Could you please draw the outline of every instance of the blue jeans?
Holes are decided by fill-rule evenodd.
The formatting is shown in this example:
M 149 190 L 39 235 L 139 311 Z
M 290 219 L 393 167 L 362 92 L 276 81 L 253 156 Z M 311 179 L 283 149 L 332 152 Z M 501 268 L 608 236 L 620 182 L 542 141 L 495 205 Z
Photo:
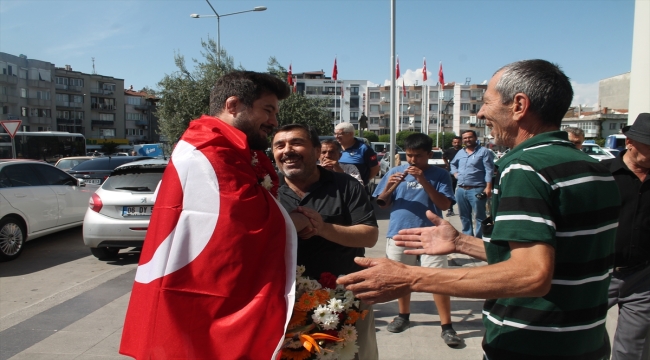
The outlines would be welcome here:
M 458 204 L 459 214 L 462 226 L 462 233 L 480 238 L 482 238 L 482 221 L 486 219 L 486 205 L 487 199 L 479 200 L 475 195 L 482 193 L 485 187 L 479 187 L 466 190 L 460 187 L 457 187 L 456 192 L 456 199 Z M 473 220 L 475 220 L 476 227 L 473 226 Z

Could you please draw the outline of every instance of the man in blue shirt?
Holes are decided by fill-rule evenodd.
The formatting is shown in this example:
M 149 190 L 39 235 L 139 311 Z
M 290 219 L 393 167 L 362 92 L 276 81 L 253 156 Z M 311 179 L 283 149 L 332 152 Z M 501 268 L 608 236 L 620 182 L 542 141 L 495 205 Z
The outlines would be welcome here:
M 474 130 L 465 130 L 461 135 L 464 148 L 458 152 L 451 162 L 451 174 L 456 177 L 457 181 L 456 195 L 462 227 L 462 232 L 482 239 L 482 222 L 486 217 L 486 207 L 487 199 L 491 197 L 492 187 L 492 179 L 494 171 L 494 156 L 492 151 L 477 144 L 477 136 Z
M 355 131 L 353 125 L 347 122 L 343 122 L 335 126 L 334 135 L 343 148 L 343 153 L 338 162 L 344 164 L 351 164 L 356 166 L 360 173 L 364 184 L 368 185 L 373 178 L 378 174 L 380 168 L 375 151 L 361 141 L 354 137 Z
M 455 202 L 449 174 L 446 170 L 427 164 L 431 155 L 432 139 L 423 133 L 414 133 L 405 139 L 406 158 L 408 163 L 393 168 L 382 178 L 373 195 L 381 198 L 385 202 L 377 201 L 381 208 L 390 207 L 390 218 L 387 236 L 387 245 L 386 252 L 388 258 L 412 266 L 417 264 L 417 256 L 404 254 L 405 248 L 396 246 L 391 238 L 401 230 L 426 226 L 431 223 L 426 216 L 427 209 L 442 217 L 442 211 L 450 208 Z M 451 347 L 458 346 L 462 341 L 458 336 L 451 325 L 450 296 L 435 294 L 433 296 L 440 318 L 442 329 L 441 336 L 446 344 Z M 389 332 L 401 332 L 409 328 L 410 306 L 410 294 L 398 298 L 399 314 L 387 327 Z M 444 268 L 448 266 L 446 256 L 424 255 L 420 258 L 421 266 L 433 268 Z

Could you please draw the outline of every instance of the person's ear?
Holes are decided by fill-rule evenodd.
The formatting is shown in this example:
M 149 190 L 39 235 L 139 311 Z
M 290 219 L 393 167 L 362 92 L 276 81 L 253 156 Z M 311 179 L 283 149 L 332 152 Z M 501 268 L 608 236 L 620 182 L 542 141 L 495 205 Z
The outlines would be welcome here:
M 230 96 L 232 97 L 227 98 L 225 104 L 224 111 L 234 117 L 240 110 L 241 112 L 240 108 L 241 102 L 238 97 L 234 96 Z
M 517 121 L 524 117 L 528 113 L 530 106 L 530 99 L 526 94 L 522 93 L 517 93 L 514 97 L 511 105 L 511 109 L 513 114 L 513 120 Z

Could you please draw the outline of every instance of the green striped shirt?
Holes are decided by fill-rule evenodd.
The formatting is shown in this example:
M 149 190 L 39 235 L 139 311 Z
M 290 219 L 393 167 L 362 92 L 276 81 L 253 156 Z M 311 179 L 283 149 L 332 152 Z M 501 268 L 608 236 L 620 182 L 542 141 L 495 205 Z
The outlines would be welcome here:
M 492 200 L 493 225 L 484 226 L 484 241 L 488 262 L 492 264 L 507 260 L 510 256 L 509 242 L 543 242 L 555 247 L 555 263 L 551 290 L 546 296 L 535 298 L 505 298 L 485 301 L 483 319 L 486 329 L 483 346 L 487 359 L 609 359 L 610 346 L 605 327 L 608 290 L 613 263 L 613 256 L 620 201 L 617 185 L 607 169 L 598 162 L 572 146 L 563 130 L 538 134 L 514 148 L 494 165 L 497 169 Z

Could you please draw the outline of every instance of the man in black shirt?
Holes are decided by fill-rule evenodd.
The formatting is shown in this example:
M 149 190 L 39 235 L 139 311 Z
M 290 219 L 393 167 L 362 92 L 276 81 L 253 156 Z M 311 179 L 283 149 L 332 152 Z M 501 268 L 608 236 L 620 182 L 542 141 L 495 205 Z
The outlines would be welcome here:
M 445 161 L 446 169 L 450 172 L 450 163 L 453 159 L 459 150 L 462 148 L 461 143 L 461 136 L 454 136 L 452 140 L 452 147 L 449 148 L 443 151 L 443 160 Z M 452 182 L 452 191 L 456 191 L 457 179 L 455 176 L 451 176 Z M 447 217 L 455 215 L 453 208 L 453 204 L 449 209 L 447 213 Z
M 290 124 L 279 128 L 273 140 L 272 148 L 279 171 L 284 174 L 285 184 L 280 187 L 279 194 L 280 202 L 288 212 L 296 211 L 307 216 L 312 224 L 312 229 L 307 233 L 299 233 L 297 265 L 304 265 L 306 269 L 304 275 L 317 280 L 323 272 L 330 272 L 336 276 L 344 275 L 363 269 L 353 261 L 355 257 L 364 257 L 366 247 L 374 247 L 378 237 L 378 226 L 373 210 L 363 187 L 357 180 L 346 174 L 327 170 L 317 165 L 321 148 L 318 136 L 314 131 L 300 124 Z M 362 303 L 362 309 L 370 310 L 364 320 L 359 320 L 356 324 L 359 348 L 358 359 L 378 359 L 373 310 L 370 306 Z
M 626 149 L 616 158 L 603 161 L 613 175 L 620 191 L 622 202 L 615 246 L 614 269 L 609 290 L 609 307 L 618 304 L 619 312 L 617 328 L 612 349 L 612 360 L 633 359 L 649 359 L 650 309 L 650 182 L 648 174 L 650 170 L 650 113 L 641 113 L 631 127 L 624 129 Z

